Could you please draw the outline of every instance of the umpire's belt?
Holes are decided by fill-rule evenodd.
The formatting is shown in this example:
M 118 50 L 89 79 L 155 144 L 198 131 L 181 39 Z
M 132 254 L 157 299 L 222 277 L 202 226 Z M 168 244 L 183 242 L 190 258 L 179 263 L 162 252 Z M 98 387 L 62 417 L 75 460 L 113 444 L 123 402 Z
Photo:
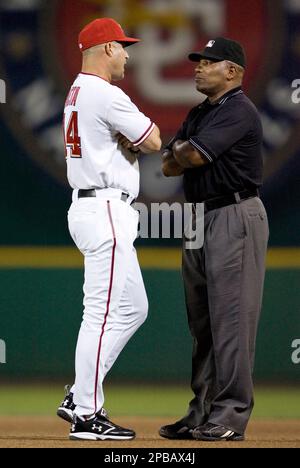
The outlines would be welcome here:
M 244 200 L 251 198 L 258 197 L 259 193 L 258 189 L 254 189 L 252 190 L 246 190 L 219 197 L 214 198 L 203 201 L 205 210 L 205 212 L 224 207 L 230 205 L 239 203 Z M 195 209 L 197 204 L 193 204 L 193 212 Z
M 96 197 L 105 198 L 109 199 L 112 198 L 118 198 L 125 202 L 130 204 L 131 206 L 135 201 L 135 199 L 127 193 L 122 191 L 118 189 L 106 188 L 102 188 L 104 189 L 79 189 L 78 192 L 78 199 L 83 198 Z

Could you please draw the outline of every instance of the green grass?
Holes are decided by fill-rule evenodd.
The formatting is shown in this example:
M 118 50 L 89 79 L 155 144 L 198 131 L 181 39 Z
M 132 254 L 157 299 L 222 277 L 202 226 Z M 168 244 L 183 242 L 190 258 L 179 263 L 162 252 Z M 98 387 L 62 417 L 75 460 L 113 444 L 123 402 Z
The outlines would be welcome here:
M 105 390 L 107 397 L 105 406 L 112 416 L 143 416 L 179 418 L 183 415 L 192 396 L 191 392 L 187 389 L 179 386 L 150 386 L 144 385 L 124 386 L 108 385 Z M 63 397 L 62 389 L 56 385 L 14 386 L 2 385 L 0 389 L 0 416 L 6 415 L 54 415 L 58 405 Z M 257 419 L 300 419 L 300 394 L 299 389 L 293 387 L 289 388 L 279 387 L 257 387 L 255 395 L 256 404 L 253 417 Z

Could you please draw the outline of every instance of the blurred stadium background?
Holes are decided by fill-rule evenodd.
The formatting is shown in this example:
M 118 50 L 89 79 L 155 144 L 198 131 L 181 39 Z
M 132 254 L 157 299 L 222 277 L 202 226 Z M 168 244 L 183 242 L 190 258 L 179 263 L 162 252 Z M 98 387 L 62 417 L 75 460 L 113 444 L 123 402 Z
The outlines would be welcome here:
M 0 364 L 0 414 L 45 414 L 53 412 L 62 395 L 55 386 L 72 380 L 74 352 L 82 311 L 82 259 L 73 247 L 67 228 L 66 215 L 71 199 L 71 192 L 67 185 L 61 127 L 62 111 L 67 90 L 80 68 L 80 54 L 76 47 L 78 31 L 92 18 L 111 15 L 122 24 L 127 32 L 143 39 L 143 43 L 129 50 L 131 58 L 126 79 L 119 84 L 132 98 L 136 104 L 161 127 L 164 143 L 172 136 L 190 108 L 202 99 L 194 90 L 193 65 L 186 60 L 188 52 L 201 48 L 210 38 L 220 35 L 229 36 L 244 43 L 249 64 L 244 88 L 259 108 L 264 125 L 265 183 L 261 194 L 268 212 L 271 232 L 263 310 L 258 339 L 255 379 L 259 385 L 257 415 L 290 418 L 300 417 L 297 393 L 300 381 L 300 363 L 292 362 L 292 343 L 300 337 L 300 245 L 299 240 L 300 218 L 300 107 L 295 80 L 300 79 L 300 0 L 168 0 L 71 0 L 1 0 L 0 5 L 0 128 L 1 153 L 0 162 L 1 184 L 0 210 L 1 216 L 0 243 L 0 339 L 6 343 L 6 364 Z M 134 408 L 137 414 L 181 416 L 190 395 L 189 390 L 191 343 L 186 321 L 180 270 L 180 240 L 148 240 L 136 241 L 150 304 L 149 319 L 122 354 L 109 376 L 109 403 L 119 415 Z M 183 201 L 181 179 L 168 180 L 160 174 L 160 155 L 151 155 L 141 159 L 141 202 Z M 33 387 L 31 382 L 46 382 L 45 386 Z M 120 385 L 125 387 L 120 400 Z

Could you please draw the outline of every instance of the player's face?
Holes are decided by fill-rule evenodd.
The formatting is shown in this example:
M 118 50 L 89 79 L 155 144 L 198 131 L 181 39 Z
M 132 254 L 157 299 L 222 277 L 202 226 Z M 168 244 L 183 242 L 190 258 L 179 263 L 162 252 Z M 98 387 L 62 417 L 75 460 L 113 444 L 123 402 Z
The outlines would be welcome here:
M 122 44 L 115 42 L 113 45 L 113 51 L 112 72 L 112 80 L 114 81 L 118 81 L 123 79 L 125 75 L 125 68 L 127 61 L 129 58 L 129 56 L 126 50 L 123 46 Z
M 210 97 L 215 95 L 222 91 L 225 86 L 227 81 L 228 67 L 225 61 L 219 62 L 215 62 L 205 59 L 201 59 L 195 70 L 195 78 L 197 90 Z

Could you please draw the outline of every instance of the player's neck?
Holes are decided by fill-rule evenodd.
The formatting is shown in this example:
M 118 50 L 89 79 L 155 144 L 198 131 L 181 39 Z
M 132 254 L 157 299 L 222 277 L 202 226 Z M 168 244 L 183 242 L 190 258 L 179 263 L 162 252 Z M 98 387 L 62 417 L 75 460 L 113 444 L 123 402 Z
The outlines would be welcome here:
M 100 67 L 96 67 L 85 65 L 83 65 L 81 72 L 81 73 L 89 75 L 93 75 L 97 76 L 102 79 L 111 83 L 112 80 L 110 75 L 107 70 L 101 69 Z

